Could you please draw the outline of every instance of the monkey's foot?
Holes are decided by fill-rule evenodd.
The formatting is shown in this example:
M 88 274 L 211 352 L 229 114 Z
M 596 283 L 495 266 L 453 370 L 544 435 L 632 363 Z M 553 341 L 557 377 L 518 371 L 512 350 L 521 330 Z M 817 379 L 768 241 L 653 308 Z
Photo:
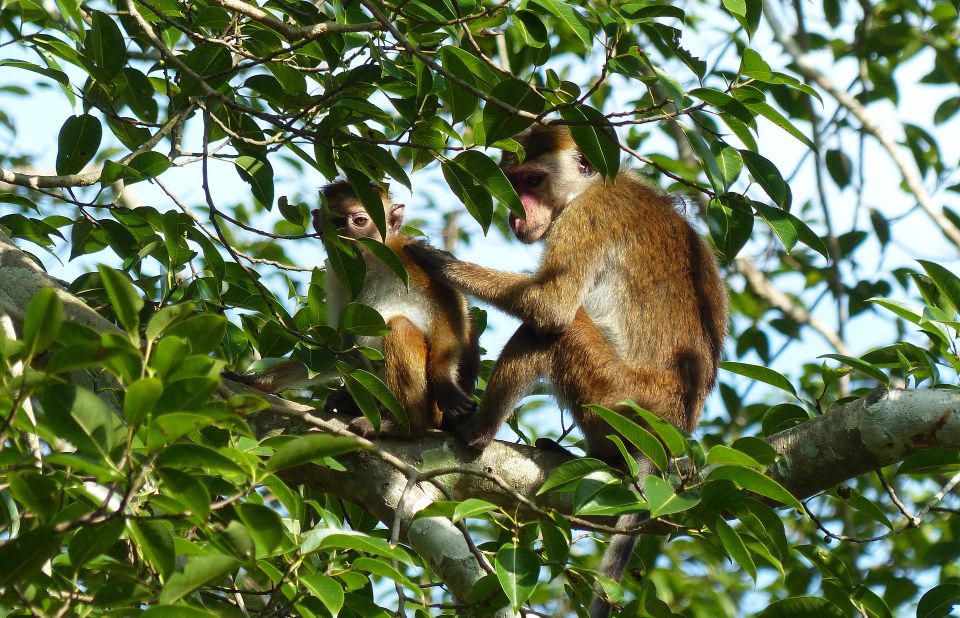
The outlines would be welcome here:
M 456 424 L 454 428 L 466 444 L 470 447 L 481 452 L 488 447 L 495 437 L 496 429 L 492 431 L 482 423 L 478 422 L 479 417 L 476 413 Z
M 364 438 L 372 440 L 378 438 L 388 437 L 399 438 L 414 438 L 422 436 L 425 432 L 413 428 L 409 431 L 402 425 L 390 419 L 385 419 L 381 422 L 379 432 L 375 430 L 370 420 L 365 417 L 360 417 L 353 420 L 348 426 L 348 430 Z
M 453 421 L 457 423 L 471 416 L 475 413 L 477 407 L 472 396 L 465 392 L 457 385 L 452 382 L 448 382 L 438 386 L 435 390 L 435 397 L 437 405 L 443 414 L 445 421 Z

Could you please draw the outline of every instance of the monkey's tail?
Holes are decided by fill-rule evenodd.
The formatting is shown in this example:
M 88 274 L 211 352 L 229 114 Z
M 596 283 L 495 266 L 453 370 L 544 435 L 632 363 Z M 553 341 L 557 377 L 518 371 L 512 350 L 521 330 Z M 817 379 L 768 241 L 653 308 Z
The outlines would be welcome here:
M 611 537 L 609 544 L 602 557 L 600 570 L 603 575 L 619 582 L 622 578 L 637 542 L 637 536 L 616 534 Z M 649 512 L 633 513 L 620 516 L 617 521 L 617 528 L 631 528 L 639 525 L 648 518 Z M 589 613 L 590 618 L 608 618 L 612 606 L 598 596 L 594 598 L 590 606 Z

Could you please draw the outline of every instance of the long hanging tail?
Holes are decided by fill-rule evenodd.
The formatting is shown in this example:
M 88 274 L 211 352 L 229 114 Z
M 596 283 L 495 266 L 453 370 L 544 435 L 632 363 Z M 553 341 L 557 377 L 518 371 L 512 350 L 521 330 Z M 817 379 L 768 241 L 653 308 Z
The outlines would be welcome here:
M 637 541 L 637 535 L 624 535 L 616 534 L 611 537 L 609 544 L 602 558 L 600 570 L 604 576 L 619 582 L 622 578 Z M 601 598 L 595 597 L 590 606 L 589 613 L 590 618 L 608 618 L 612 607 Z M 648 518 L 648 513 L 633 513 L 620 516 L 617 521 L 617 528 L 629 528 L 636 527 Z

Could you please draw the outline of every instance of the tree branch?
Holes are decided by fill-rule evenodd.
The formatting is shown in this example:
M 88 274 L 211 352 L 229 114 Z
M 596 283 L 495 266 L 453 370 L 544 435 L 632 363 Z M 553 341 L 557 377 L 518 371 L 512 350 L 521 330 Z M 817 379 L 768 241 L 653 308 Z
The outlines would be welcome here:
M 750 258 L 742 257 L 736 260 L 736 268 L 746 279 L 755 292 L 798 323 L 807 325 L 817 332 L 838 352 L 845 355 L 850 355 L 850 351 L 842 339 L 835 331 L 794 302 L 785 294 L 774 286 L 766 276 L 758 270 Z
M 231 11 L 241 14 L 279 33 L 289 41 L 294 42 L 303 39 L 317 38 L 323 35 L 353 32 L 370 32 L 383 30 L 383 26 L 376 22 L 368 22 L 353 24 L 343 24 L 332 21 L 306 26 L 296 26 L 284 22 L 258 7 L 242 0 L 211 0 L 216 4 Z

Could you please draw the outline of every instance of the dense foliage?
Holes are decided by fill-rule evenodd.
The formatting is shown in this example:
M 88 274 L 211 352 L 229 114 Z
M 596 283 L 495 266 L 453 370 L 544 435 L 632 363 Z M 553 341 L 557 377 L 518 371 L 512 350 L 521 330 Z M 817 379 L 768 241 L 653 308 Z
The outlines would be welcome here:
M 490 614 L 497 606 L 539 615 L 576 615 L 599 587 L 630 616 L 838 615 L 845 616 L 945 615 L 960 598 L 959 444 L 933 436 L 902 462 L 799 499 L 766 475 L 778 455 L 762 438 L 802 424 L 879 386 L 943 390 L 958 385 L 960 187 L 956 83 L 960 82 L 958 0 L 686 3 L 430 0 L 324 2 L 8 0 L 0 7 L 0 230 L 64 281 L 23 300 L 29 268 L 14 265 L 10 246 L 0 263 L 0 611 L 7 615 L 265 615 L 341 616 Z M 696 440 L 661 422 L 623 425 L 622 434 L 670 475 L 630 483 L 595 460 L 579 459 L 555 468 L 540 493 L 566 495 L 567 510 L 518 511 L 515 496 L 492 502 L 449 491 L 423 514 L 449 519 L 470 537 L 490 570 L 461 595 L 402 536 L 408 526 L 358 506 L 297 470 L 306 461 L 336 472 L 383 450 L 341 434 L 268 435 L 248 423 L 267 406 L 262 398 L 220 392 L 221 374 L 292 354 L 318 372 L 336 368 L 366 414 L 398 407 L 381 382 L 360 366 L 344 335 L 384 333 L 380 315 L 352 304 L 337 329 L 326 326 L 323 283 L 310 216 L 317 186 L 340 175 L 365 188 L 371 181 L 413 190 L 425 230 L 442 225 L 446 249 L 483 248 L 478 228 L 503 242 L 505 214 L 520 202 L 496 164 L 496 148 L 515 149 L 512 134 L 547 118 L 568 124 L 585 156 L 606 177 L 627 166 L 686 199 L 688 213 L 715 246 L 730 285 L 733 319 L 720 384 Z M 600 548 L 581 529 L 615 521 L 608 516 L 642 507 L 668 523 L 665 534 L 644 535 L 623 588 L 596 575 Z M 355 247 L 341 241 L 331 249 L 330 266 L 356 289 L 365 275 Z M 405 477 L 463 463 L 446 453 L 398 466 Z M 523 442 L 563 431 L 559 421 L 533 428 L 522 413 L 511 424 Z M 107 320 L 77 320 L 76 297 Z M 330 388 L 288 395 L 321 405 Z M 942 424 L 957 433 L 958 405 Z M 683 478 L 669 460 L 686 456 Z M 221 197 L 239 184 L 247 198 Z M 480 228 L 455 217 L 464 208 Z

